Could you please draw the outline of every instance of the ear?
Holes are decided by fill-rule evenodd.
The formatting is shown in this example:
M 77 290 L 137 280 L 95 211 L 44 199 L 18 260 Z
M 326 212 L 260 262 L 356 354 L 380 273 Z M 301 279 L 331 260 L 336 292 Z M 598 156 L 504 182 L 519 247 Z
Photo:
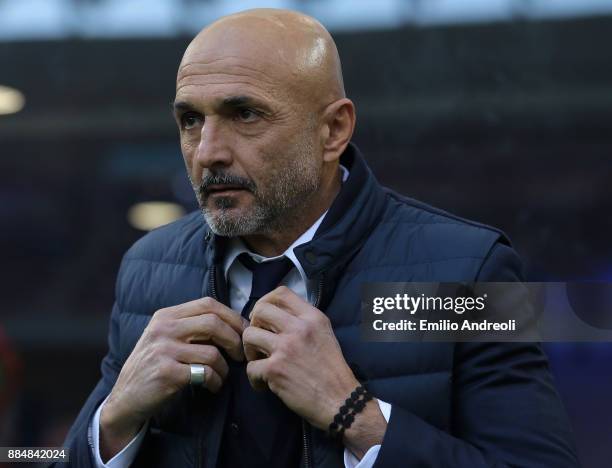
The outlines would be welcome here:
M 323 161 L 328 162 L 338 160 L 350 141 L 354 130 L 356 118 L 355 111 L 355 107 L 352 101 L 347 98 L 343 98 L 332 103 L 324 110 L 323 117 L 322 139 L 323 153 Z

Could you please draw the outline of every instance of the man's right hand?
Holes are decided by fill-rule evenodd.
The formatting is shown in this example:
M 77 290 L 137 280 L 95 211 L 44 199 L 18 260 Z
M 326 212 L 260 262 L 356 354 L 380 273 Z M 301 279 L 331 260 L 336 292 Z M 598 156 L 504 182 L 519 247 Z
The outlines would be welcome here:
M 190 363 L 203 364 L 205 368 L 206 388 L 212 392 L 218 392 L 228 373 L 228 366 L 218 347 L 225 349 L 230 357 L 239 361 L 244 359 L 241 337 L 247 322 L 239 314 L 210 297 L 159 310 L 154 315 L 125 363 L 111 392 L 102 409 L 100 417 L 100 453 L 105 463 L 125 447 L 136 435 L 142 426 L 160 407 L 167 400 L 190 382 Z

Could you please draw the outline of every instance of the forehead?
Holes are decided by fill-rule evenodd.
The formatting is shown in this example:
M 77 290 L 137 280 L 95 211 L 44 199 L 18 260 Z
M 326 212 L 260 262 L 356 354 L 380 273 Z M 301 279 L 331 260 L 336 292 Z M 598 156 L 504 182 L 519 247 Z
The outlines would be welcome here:
M 199 97 L 222 98 L 226 95 L 253 95 L 261 99 L 272 100 L 279 99 L 284 87 L 283 81 L 265 72 L 265 67 L 258 67 L 256 63 L 249 63 L 231 57 L 212 61 L 187 61 L 181 64 L 177 77 L 176 96 L 188 96 Z
M 191 94 L 222 97 L 221 95 L 228 93 L 234 95 L 253 94 L 266 99 L 286 99 L 292 96 L 295 73 L 291 66 L 291 59 L 280 47 L 272 47 L 268 41 L 256 36 L 245 37 L 242 30 L 237 32 L 230 29 L 224 34 L 215 33 L 204 39 L 196 39 L 188 48 L 178 69 L 176 89 L 177 96 L 187 93 Z

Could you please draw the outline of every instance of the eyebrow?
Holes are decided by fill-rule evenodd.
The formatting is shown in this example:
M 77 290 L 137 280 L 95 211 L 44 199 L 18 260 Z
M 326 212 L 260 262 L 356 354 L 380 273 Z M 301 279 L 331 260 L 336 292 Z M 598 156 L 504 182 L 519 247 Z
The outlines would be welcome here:
M 190 111 L 194 110 L 193 106 L 187 102 L 183 101 L 174 101 L 170 103 L 171 108 L 174 112 L 183 111 Z
M 230 96 L 223 99 L 220 103 L 219 107 L 225 110 L 242 108 L 242 107 L 250 105 L 266 108 L 266 106 L 258 100 L 248 95 L 237 95 L 235 96 Z M 195 111 L 195 107 L 186 101 L 174 101 L 171 105 L 174 112 Z
M 246 95 L 239 95 L 237 96 L 231 96 L 223 99 L 222 104 L 224 107 L 231 107 L 235 108 L 238 107 L 242 107 L 246 105 L 250 105 L 257 104 L 257 101 L 251 97 Z

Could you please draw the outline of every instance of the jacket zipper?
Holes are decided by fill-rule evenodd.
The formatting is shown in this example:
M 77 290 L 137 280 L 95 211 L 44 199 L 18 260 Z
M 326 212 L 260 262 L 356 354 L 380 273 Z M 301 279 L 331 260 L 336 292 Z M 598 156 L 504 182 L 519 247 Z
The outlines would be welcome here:
M 310 429 L 305 419 L 302 419 L 303 450 L 304 460 L 304 468 L 312 468 L 312 463 L 311 450 L 309 437 Z M 314 303 L 314 307 L 318 308 L 320 304 L 322 296 L 324 281 L 322 273 L 319 281 L 317 295 L 316 299 Z
M 218 300 L 216 288 L 216 265 L 213 264 L 211 267 L 211 275 L 209 280 L 210 288 L 212 295 L 214 299 Z
M 210 269 L 209 284 L 209 289 L 213 298 L 217 300 L 216 281 L 216 265 L 213 264 Z M 197 468 L 201 468 L 202 464 L 202 455 L 203 437 L 204 431 L 202 427 L 200 427 L 199 432 L 197 448 Z
M 92 424 L 89 424 L 87 433 L 87 437 L 88 443 L 91 449 L 91 453 L 95 453 L 94 451 L 94 447 L 92 429 Z
M 308 436 L 308 429 L 307 422 L 302 418 L 302 424 L 303 446 L 304 464 L 304 468 L 311 468 L 312 464 L 311 465 L 310 446 Z

